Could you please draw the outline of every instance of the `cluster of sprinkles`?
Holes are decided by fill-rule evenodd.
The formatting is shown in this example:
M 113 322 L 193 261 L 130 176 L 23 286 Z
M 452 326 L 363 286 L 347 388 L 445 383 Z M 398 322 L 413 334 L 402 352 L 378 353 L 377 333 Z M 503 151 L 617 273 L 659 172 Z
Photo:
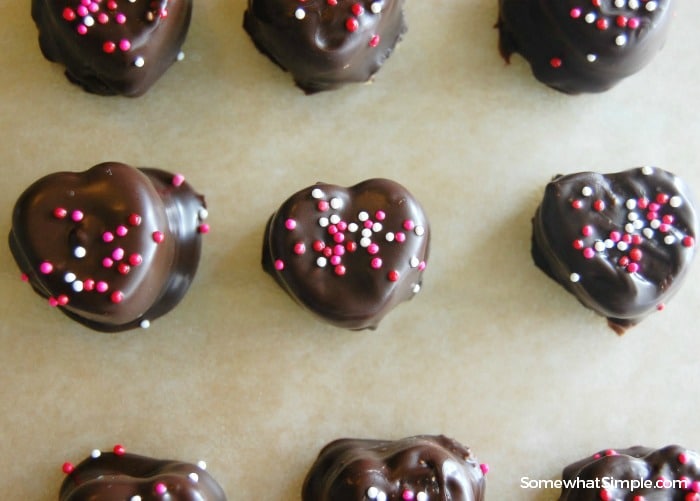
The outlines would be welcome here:
M 142 225 L 142 216 L 137 213 L 131 213 L 118 225 L 104 229 L 99 235 L 94 246 L 89 249 L 80 244 L 72 246 L 71 255 L 76 262 L 76 266 L 91 253 L 98 253 L 101 271 L 110 271 L 122 276 L 128 275 L 135 268 L 143 265 L 143 256 L 137 252 L 129 252 L 124 248 L 123 239 L 131 232 L 136 231 Z M 66 306 L 70 301 L 70 294 L 89 293 L 95 292 L 107 296 L 112 303 L 119 304 L 126 298 L 121 290 L 113 289 L 107 276 L 95 270 L 95 275 L 81 276 L 68 265 L 63 273 L 62 279 L 69 288 L 68 292 L 49 297 L 48 301 L 51 307 Z M 79 226 L 87 216 L 82 209 L 57 206 L 51 212 L 51 218 Z M 38 275 L 48 276 L 59 272 L 56 265 L 49 259 L 41 261 L 37 266 Z M 202 234 L 209 233 L 209 224 L 202 222 L 209 215 L 203 207 L 198 214 L 200 222 L 198 232 Z M 165 233 L 157 229 L 151 233 L 151 241 L 157 245 L 165 241 Z M 175 174 L 170 182 L 176 188 L 184 184 L 185 178 L 180 174 Z M 148 328 L 151 324 L 147 318 L 140 322 L 142 328 Z M 21 279 L 28 282 L 29 276 L 23 273 Z M 103 278 L 96 278 L 99 273 Z
M 411 219 L 404 220 L 397 231 L 385 231 L 384 225 L 387 215 L 384 210 L 378 210 L 371 214 L 365 210 L 360 210 L 352 221 L 346 221 L 340 213 L 345 203 L 338 197 L 328 198 L 321 188 L 313 188 L 311 192 L 319 216 L 316 223 L 324 230 L 324 239 L 316 239 L 311 242 L 297 240 L 291 250 L 294 255 L 299 256 L 312 253 L 319 268 L 331 268 L 334 274 L 341 277 L 348 273 L 344 258 L 348 253 L 365 252 L 369 258 L 368 265 L 372 270 L 382 270 L 386 268 L 382 256 L 382 245 L 402 245 L 411 235 L 421 239 L 425 234 L 426 228 Z M 411 256 L 408 260 L 408 267 L 422 271 L 426 268 L 426 262 L 417 256 Z M 385 271 L 387 280 L 395 282 L 401 278 L 399 271 L 392 268 Z M 288 217 L 284 224 L 287 231 L 294 232 L 297 227 L 297 220 Z M 286 263 L 281 259 L 275 259 L 274 266 L 279 271 L 284 270 Z M 418 293 L 421 287 L 416 283 L 413 293 Z
M 585 259 L 592 259 L 598 256 L 605 256 L 612 259 L 630 274 L 642 272 L 644 254 L 640 246 L 647 240 L 656 240 L 666 245 L 681 245 L 689 248 L 695 245 L 694 237 L 685 234 L 673 225 L 675 221 L 674 210 L 686 203 L 680 195 L 658 192 L 653 199 L 642 196 L 638 198 L 630 198 L 625 201 L 626 215 L 622 231 L 612 230 L 606 235 L 596 230 L 593 225 L 587 224 L 580 228 L 580 236 L 572 241 L 572 247 L 581 253 Z M 601 213 L 606 207 L 605 200 L 597 197 L 594 188 L 585 185 L 580 192 L 581 197 L 571 200 L 571 206 L 574 211 L 588 210 Z M 641 173 L 646 176 L 653 175 L 654 169 L 648 166 L 641 169 Z M 569 277 L 572 282 L 579 282 L 582 277 L 573 271 Z
M 420 491 L 416 492 L 410 489 L 404 489 L 401 493 L 401 499 L 407 501 L 427 501 L 428 499 L 426 492 Z M 386 493 L 377 487 L 371 486 L 365 491 L 365 499 L 373 501 L 386 501 L 388 498 Z
M 153 484 L 153 493 L 158 496 L 164 496 L 169 495 L 168 487 L 166 483 L 161 481 L 158 481 Z M 64 474 L 69 475 L 75 471 L 75 465 L 70 462 L 64 462 L 62 466 L 62 470 Z M 113 454 L 120 457 L 126 455 L 126 448 L 120 444 L 116 444 L 112 450 Z M 191 472 L 186 476 L 195 484 L 199 482 L 199 476 L 197 472 Z M 93 459 L 97 459 L 101 457 L 103 453 L 98 449 L 91 450 L 90 457 Z M 197 467 L 205 471 L 207 466 L 205 461 L 197 461 Z M 127 500 L 130 501 L 142 501 L 142 497 L 139 495 L 134 495 Z
M 654 489 L 676 489 L 681 488 L 687 492 L 683 499 L 686 501 L 700 501 L 700 481 L 691 479 L 683 474 L 676 479 L 669 479 L 660 474 L 651 480 L 651 484 Z M 696 461 L 695 455 L 689 451 L 679 453 L 674 459 L 677 463 L 677 468 L 687 465 Z M 619 498 L 612 489 L 603 487 L 598 493 L 600 501 L 612 501 Z M 615 449 L 609 449 L 593 455 L 591 459 L 598 460 L 602 458 L 620 455 Z M 634 501 L 647 501 L 646 497 L 642 495 L 636 495 L 631 498 Z
M 345 18 L 344 27 L 348 32 L 353 33 L 357 31 L 360 27 L 363 17 L 367 12 L 365 8 L 361 2 L 353 1 L 347 10 L 347 17 Z M 294 14 L 295 18 L 301 21 L 307 17 L 307 11 L 309 0 L 296 0 L 300 5 L 296 7 Z M 383 0 L 372 0 L 369 7 L 369 11 L 373 14 L 380 14 L 383 9 Z M 381 38 L 379 34 L 373 34 L 369 40 L 368 45 L 373 48 L 379 45 Z M 321 0 L 327 5 L 331 7 L 338 7 L 339 0 Z
M 120 6 L 120 0 L 80 0 L 71 2 L 76 5 L 63 7 L 62 16 L 63 20 L 72 24 L 79 35 L 83 36 L 100 26 L 107 26 L 111 24 L 124 25 L 128 22 L 128 16 Z M 150 2 L 149 8 L 142 18 L 148 23 L 152 23 L 159 19 L 165 19 L 168 15 L 167 5 L 169 0 L 155 0 Z M 106 54 L 131 51 L 132 41 L 128 38 L 119 38 L 109 37 L 102 42 L 102 51 Z M 145 65 L 145 59 L 141 56 L 136 56 L 133 60 L 133 66 L 140 68 Z M 126 3 L 133 4 L 144 0 L 126 0 Z M 182 60 L 182 53 L 177 57 Z
M 607 16 L 602 12 L 601 7 L 603 0 L 582 0 L 581 5 L 570 8 L 569 15 L 570 19 L 588 24 L 606 36 L 612 28 L 617 27 L 616 34 L 611 36 L 611 43 L 618 47 L 625 47 L 629 40 L 629 32 L 637 30 L 642 26 L 641 16 L 644 12 L 649 13 L 655 12 L 659 6 L 659 0 L 612 0 L 612 5 L 621 11 L 617 14 Z M 565 63 L 564 59 L 556 56 L 551 58 L 549 62 L 551 67 L 556 69 L 562 67 Z M 586 53 L 586 60 L 591 63 L 597 62 L 598 57 L 597 53 Z

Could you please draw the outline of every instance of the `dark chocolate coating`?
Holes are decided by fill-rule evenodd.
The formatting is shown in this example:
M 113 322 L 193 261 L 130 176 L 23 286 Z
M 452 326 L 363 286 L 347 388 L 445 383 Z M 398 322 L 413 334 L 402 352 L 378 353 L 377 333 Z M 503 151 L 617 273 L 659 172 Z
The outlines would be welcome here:
M 376 327 L 382 318 L 396 305 L 411 298 L 419 291 L 429 251 L 430 231 L 428 220 L 416 199 L 401 184 L 385 179 L 370 179 L 349 188 L 320 183 L 301 190 L 286 200 L 270 219 L 265 230 L 262 261 L 263 267 L 300 304 L 329 322 L 340 327 L 356 330 Z
M 116 162 L 98 164 L 83 173 L 63 172 L 48 175 L 32 184 L 20 197 L 15 205 L 9 241 L 11 251 L 20 269 L 36 291 L 69 316 L 95 330 L 113 332 L 142 326 L 174 308 L 186 293 L 197 270 L 201 249 L 201 216 L 205 207 L 204 199 L 186 182 L 175 186 L 173 174 L 156 169 L 138 169 Z M 73 221 L 73 211 L 82 211 L 82 219 Z M 62 218 L 53 213 L 56 209 L 66 210 Z M 108 286 L 107 291 L 99 291 L 101 281 Z M 44 263 L 50 263 L 51 270 L 42 269 Z M 158 243 L 156 232 L 164 238 Z M 138 221 L 133 220 L 132 214 L 140 217 Z
M 32 16 L 38 28 L 40 48 L 47 59 L 64 65 L 67 78 L 91 93 L 106 95 L 120 94 L 131 97 L 139 96 L 146 92 L 154 83 L 177 59 L 187 34 L 191 17 L 192 0 L 113 0 L 113 4 L 107 0 L 93 1 L 89 6 L 83 5 L 80 0 L 32 0 Z
M 102 452 L 96 457 L 87 457 L 66 476 L 60 488 L 59 501 L 91 501 L 95 500 L 146 501 L 226 501 L 226 496 L 222 488 L 208 472 L 199 466 L 181 461 L 156 459 L 128 453 L 118 454 L 111 452 Z
M 530 63 L 533 74 L 541 82 L 557 90 L 571 94 L 602 92 L 645 67 L 664 45 L 673 13 L 673 0 L 600 0 L 598 7 L 592 0 L 500 0 L 498 27 L 500 33 L 499 46 L 502 55 L 508 62 L 513 52 L 518 52 Z
M 698 499 L 693 495 L 700 484 L 699 458 L 697 453 L 676 445 L 670 445 L 659 449 L 637 446 L 626 449 L 610 449 L 601 451 L 566 467 L 563 472 L 563 486 L 560 501 L 599 501 L 603 499 L 633 501 L 686 501 Z
M 555 177 L 546 187 L 544 197 L 533 219 L 532 254 L 536 265 L 578 298 L 581 303 L 608 318 L 610 327 L 620 334 L 663 305 L 678 289 L 694 255 L 698 223 L 692 196 L 684 182 L 674 175 L 659 168 L 644 167 L 606 175 L 590 172 Z
M 248 7 L 244 14 L 243 25 L 258 49 L 285 70 L 291 73 L 297 85 L 308 94 L 336 88 L 351 82 L 366 82 L 378 71 L 406 30 L 403 12 L 404 0 L 340 0 L 336 2 L 325 0 L 248 0 Z
M 422 435 L 394 441 L 357 439 L 339 439 L 326 445 L 309 471 L 302 487 L 302 501 L 402 501 L 408 499 L 419 501 L 481 501 L 485 494 L 485 465 L 480 465 L 469 448 L 448 437 Z

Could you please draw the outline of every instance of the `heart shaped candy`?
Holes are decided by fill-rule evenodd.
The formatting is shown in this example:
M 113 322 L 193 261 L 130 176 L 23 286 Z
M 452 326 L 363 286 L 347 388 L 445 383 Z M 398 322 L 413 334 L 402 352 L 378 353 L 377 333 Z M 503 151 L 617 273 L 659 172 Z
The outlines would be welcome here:
M 302 501 L 353 501 L 362 500 L 377 501 L 412 500 L 417 501 L 440 500 L 463 501 L 480 501 L 484 499 L 485 481 L 488 466 L 478 462 L 470 450 L 455 440 L 442 436 L 423 435 L 396 440 L 338 439 L 326 445 L 309 471 L 302 487 Z
M 530 63 L 534 76 L 548 86 L 569 94 L 604 91 L 645 67 L 664 45 L 674 11 L 674 0 L 500 0 L 498 22 L 500 51 L 507 62 L 515 51 L 519 53 Z
M 350 82 L 366 82 L 378 71 L 406 30 L 403 12 L 403 0 L 248 0 L 248 7 L 244 15 L 244 27 L 259 50 L 284 69 L 292 74 L 297 85 L 307 93 L 333 89 Z
M 200 461 L 197 465 L 179 461 L 155 459 L 126 452 L 123 446 L 116 445 L 113 451 L 107 452 L 96 450 L 88 457 L 76 466 L 68 462 L 63 464 L 63 471 L 67 475 L 62 483 L 58 501 L 116 500 L 133 501 L 189 500 L 210 501 L 226 501 L 226 496 L 222 488 L 206 470 L 206 464 Z
M 683 181 L 674 175 L 659 168 L 644 167 L 607 175 L 590 172 L 555 177 L 546 187 L 544 197 L 533 219 L 532 255 L 537 266 L 575 295 L 584 305 L 607 317 L 611 328 L 620 334 L 653 311 L 663 308 L 664 304 L 678 289 L 694 255 L 698 223 L 691 194 Z
M 348 188 L 322 183 L 306 188 L 291 196 L 271 217 L 266 228 L 263 249 L 263 267 L 299 303 L 333 324 L 355 330 L 376 327 L 381 319 L 396 305 L 411 298 L 419 291 L 428 255 L 430 236 L 429 223 L 420 205 L 404 187 L 388 179 L 371 179 Z
M 203 197 L 195 192 L 182 176 L 155 169 L 136 169 L 120 163 L 107 162 L 81 173 L 63 172 L 51 174 L 33 183 L 20 197 L 15 205 L 9 242 L 12 253 L 25 278 L 39 294 L 72 318 L 96 330 L 119 331 L 139 326 L 147 327 L 151 321 L 172 309 L 182 298 L 191 284 L 199 262 L 202 234 L 209 228 L 200 221 L 207 216 Z
M 40 48 L 47 59 L 65 65 L 67 78 L 92 93 L 104 95 L 120 94 L 133 97 L 143 95 L 153 84 L 181 55 L 181 47 L 186 37 L 191 17 L 192 0 L 32 0 L 32 16 L 39 31 Z

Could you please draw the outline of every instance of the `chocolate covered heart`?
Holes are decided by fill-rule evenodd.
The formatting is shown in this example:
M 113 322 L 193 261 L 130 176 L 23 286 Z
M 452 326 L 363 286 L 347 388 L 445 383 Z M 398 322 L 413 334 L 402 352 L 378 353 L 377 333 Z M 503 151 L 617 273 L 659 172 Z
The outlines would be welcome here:
M 263 248 L 263 267 L 299 303 L 331 323 L 349 329 L 375 328 L 388 311 L 398 304 L 411 298 L 419 291 L 428 255 L 430 236 L 429 223 L 420 205 L 404 187 L 388 179 L 370 179 L 349 188 L 321 183 L 306 188 L 293 195 L 273 214 L 266 227 Z
M 138 169 L 119 163 L 109 162 L 97 165 L 82 173 L 64 172 L 51 174 L 33 183 L 20 197 L 15 205 L 9 242 L 12 253 L 25 279 L 54 306 L 76 320 L 96 330 L 119 331 L 139 326 L 148 327 L 152 320 L 168 312 L 180 301 L 190 286 L 199 262 L 202 234 L 209 226 L 201 222 L 207 215 L 204 201 L 181 176 L 155 169 Z
M 700 458 L 697 453 L 677 445 L 670 445 L 659 449 L 637 446 L 626 449 L 607 449 L 567 466 L 563 472 L 563 486 L 560 501 L 599 501 L 603 500 L 660 501 L 700 501 L 700 475 L 698 469 Z
M 169 500 L 226 501 L 226 496 L 222 488 L 206 470 L 206 464 L 201 460 L 197 465 L 179 461 L 155 459 L 126 452 L 122 445 L 118 445 L 110 452 L 95 450 L 89 456 L 76 466 L 69 462 L 63 463 L 63 470 L 66 476 L 60 488 L 59 501 L 121 500 L 126 501 L 162 501 Z
M 248 7 L 245 12 L 243 25 L 258 49 L 280 66 L 292 74 L 297 85 L 307 93 L 311 93 L 336 88 L 346 83 L 367 81 L 378 71 L 406 30 L 403 12 L 403 0 L 248 0 Z
M 575 295 L 583 304 L 608 318 L 609 325 L 620 334 L 653 311 L 663 308 L 664 304 L 678 289 L 694 255 L 698 224 L 691 194 L 683 181 L 674 175 L 659 168 L 643 167 L 609 175 L 587 172 L 555 177 L 546 187 L 544 197 L 533 219 L 532 255 L 537 266 Z
M 664 45 L 673 15 L 674 0 L 500 0 L 498 28 L 500 32 L 499 42 L 501 54 L 508 61 L 513 53 L 517 52 L 527 59 L 536 78 L 545 84 L 565 93 L 602 92 L 645 67 Z
M 32 0 L 32 16 L 39 31 L 40 48 L 47 59 L 65 65 L 67 78 L 92 93 L 104 95 L 120 94 L 132 97 L 142 95 L 181 55 L 181 47 L 186 37 L 191 17 L 192 0 Z
M 485 494 L 485 476 L 489 466 L 479 463 L 470 450 L 455 440 L 442 436 L 423 435 L 396 440 L 339 439 L 325 446 L 307 475 L 302 488 L 302 501 L 400 501 L 404 500 L 423 501 L 433 500 L 468 501 L 482 501 Z

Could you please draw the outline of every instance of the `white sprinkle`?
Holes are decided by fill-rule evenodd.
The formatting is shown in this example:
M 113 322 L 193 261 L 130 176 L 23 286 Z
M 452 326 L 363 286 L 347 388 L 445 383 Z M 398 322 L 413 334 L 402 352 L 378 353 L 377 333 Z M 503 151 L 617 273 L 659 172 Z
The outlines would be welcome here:
M 204 470 L 206 470 L 207 466 L 207 464 L 205 461 L 201 460 L 197 462 L 197 466 L 201 469 Z
M 387 232 L 385 236 L 386 241 L 390 242 L 394 241 L 395 237 L 395 234 L 392 232 Z
M 354 223 L 349 223 L 347 228 L 349 232 L 353 233 L 357 231 L 359 228 L 359 227 L 356 223 L 352 222 Z
M 604 243 L 605 243 L 606 250 L 607 249 L 611 249 L 616 246 L 614 241 L 610 239 L 606 239 Z
M 88 15 L 83 18 L 83 24 L 88 27 L 92 27 L 95 23 L 95 21 L 93 17 L 89 15 Z
M 372 231 L 376 233 L 382 231 L 383 227 L 383 226 L 381 223 L 377 222 L 375 222 L 372 227 Z
M 295 17 L 299 20 L 300 20 L 304 19 L 306 15 L 305 11 L 301 8 L 297 8 L 295 11 Z
M 329 220 L 331 224 L 338 224 L 341 220 L 340 216 L 338 214 L 334 214 L 330 216 Z
M 618 8 L 623 8 L 625 5 L 625 0 L 615 0 L 614 5 Z
M 416 497 L 416 501 L 427 501 L 428 499 L 428 497 L 426 493 L 421 491 L 422 492 L 417 493 Z
M 372 242 L 370 238 L 367 238 L 365 237 L 360 239 L 360 246 L 364 248 L 367 248 Z
M 323 198 L 324 194 L 322 190 L 318 188 L 314 188 L 311 192 L 311 194 L 312 198 L 316 199 L 320 199 Z
M 646 238 L 650 239 L 653 238 L 654 234 L 654 231 L 650 228 L 644 228 L 644 230 L 642 232 Z
M 601 241 L 596 241 L 594 244 L 594 249 L 598 252 L 602 252 L 606 250 L 606 247 L 605 242 Z
M 682 204 L 682 199 L 681 197 L 676 195 L 677 196 L 672 196 L 669 201 L 669 205 L 674 208 L 680 207 Z
M 657 229 L 660 227 L 661 223 L 661 221 L 657 219 L 655 219 L 650 222 L 650 227 L 653 229 Z
M 78 280 L 77 280 L 72 283 L 72 287 L 75 292 L 82 292 L 84 289 L 84 284 L 82 281 Z
M 336 197 L 332 198 L 329 203 L 331 208 L 335 209 L 339 209 L 343 207 L 343 203 L 341 199 Z
M 668 245 L 671 245 L 675 243 L 676 242 L 676 238 L 672 235 L 666 235 L 664 238 L 664 243 Z
M 417 257 L 413 256 L 415 257 L 411 257 L 409 261 L 409 264 L 411 268 L 416 268 L 420 264 L 420 260 Z
M 637 201 L 634 199 L 628 199 L 625 204 L 627 209 L 632 210 L 634 210 L 637 206 Z
M 588 197 L 592 195 L 593 193 L 593 189 L 589 186 L 584 186 L 581 191 L 582 195 L 586 197 Z
M 137 67 L 140 68 L 144 67 L 145 63 L 145 59 L 141 56 L 137 56 L 139 57 L 136 57 L 133 64 Z
M 622 34 L 619 34 L 615 39 L 615 44 L 620 47 L 626 45 L 627 41 L 627 39 L 626 35 Z
M 374 3 L 373 1 L 370 7 L 371 11 L 375 14 L 379 14 L 382 10 L 382 3 L 379 1 L 375 1 Z
M 639 5 L 639 0 L 629 0 L 628 5 L 630 9 L 636 10 L 639 8 L 640 4 Z
M 633 233 L 635 230 L 635 228 L 633 224 L 631 223 L 627 223 L 624 228 L 627 233 Z
M 323 256 L 321 256 L 317 258 L 316 262 L 317 266 L 322 268 L 326 266 L 327 264 L 327 259 Z
M 77 277 L 76 276 L 75 274 L 71 272 L 67 272 L 64 276 L 64 281 L 67 283 L 71 283 L 75 281 Z
M 639 220 L 636 220 L 632 223 L 633 227 L 637 230 L 642 229 L 644 226 L 644 221 L 641 219 L 637 219 Z
M 177 61 L 181 61 L 185 59 L 185 53 L 182 51 L 180 51 L 177 56 Z
M 140 495 L 135 495 L 130 498 L 130 501 L 142 501 L 142 499 Z
M 140 322 L 140 327 L 144 329 L 148 329 L 150 326 L 150 321 L 147 319 L 145 319 Z
M 638 218 L 639 220 L 639 214 L 635 212 L 630 212 L 627 217 L 629 221 L 636 221 Z
M 413 285 L 412 290 L 413 293 L 416 294 L 421 291 L 421 284 L 417 283 Z
M 592 63 L 596 61 L 598 57 L 596 54 L 590 53 L 586 55 L 586 57 L 587 61 Z
M 198 212 L 199 219 L 202 220 L 206 220 L 208 217 L 208 212 L 206 208 L 201 208 Z
M 371 237 L 373 233 L 371 229 L 369 228 L 364 228 L 361 232 L 362 237 L 369 238 Z
M 372 486 L 367 489 L 366 494 L 369 499 L 376 499 L 377 494 L 378 496 L 379 491 L 376 487 Z
M 652 12 L 656 10 L 658 6 L 658 3 L 655 1 L 650 1 L 646 3 L 645 7 L 647 11 Z
M 415 234 L 418 236 L 423 236 L 425 232 L 425 231 L 424 227 L 420 225 L 417 225 L 414 230 Z
M 653 168 L 649 166 L 645 166 L 641 168 L 641 171 L 643 175 L 652 175 L 653 173 Z
M 81 246 L 78 246 L 74 248 L 73 253 L 74 257 L 80 259 L 86 256 L 87 252 L 85 248 Z
M 596 20 L 596 14 L 592 12 L 589 12 L 589 13 L 585 15 L 584 19 L 587 23 L 591 24 L 592 23 Z
M 188 476 L 193 482 L 197 483 L 199 479 L 199 477 L 197 473 L 195 472 L 193 472 L 188 475 Z
M 94 449 L 91 453 L 91 457 L 95 459 L 100 457 L 102 453 L 101 452 L 99 449 Z
M 326 217 L 321 217 L 318 222 L 319 226 L 323 227 L 327 227 L 329 224 L 329 219 Z
M 130 3 L 136 3 L 136 0 L 129 0 Z
M 627 250 L 628 248 L 628 244 L 622 241 L 621 241 L 617 243 L 617 249 L 623 252 Z
M 387 496 L 384 492 L 380 491 L 377 495 L 376 497 L 376 501 L 385 501 L 387 500 Z M 417 286 L 420 287 L 420 285 Z
M 363 211 L 362 211 L 358 213 L 358 220 L 362 221 L 363 222 L 368 220 L 369 219 L 369 215 L 367 212 Z

